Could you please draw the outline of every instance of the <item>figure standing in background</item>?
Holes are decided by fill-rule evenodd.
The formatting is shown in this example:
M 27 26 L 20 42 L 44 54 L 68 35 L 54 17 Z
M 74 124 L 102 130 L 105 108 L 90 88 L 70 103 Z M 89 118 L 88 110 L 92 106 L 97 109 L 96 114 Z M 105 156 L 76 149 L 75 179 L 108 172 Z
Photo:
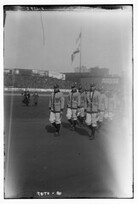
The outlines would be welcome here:
M 33 101 L 35 106 L 37 106 L 38 102 L 38 100 L 39 96 L 37 91 L 35 91 L 33 95 Z
M 98 128 L 100 128 L 103 122 L 104 117 L 105 113 L 107 110 L 107 98 L 104 92 L 103 86 L 99 91 L 100 92 L 99 99 L 99 117 L 98 124 Z
M 116 107 L 116 101 L 112 90 L 108 91 L 106 95 L 107 95 L 107 111 L 106 118 L 110 121 L 112 121 L 113 120 Z

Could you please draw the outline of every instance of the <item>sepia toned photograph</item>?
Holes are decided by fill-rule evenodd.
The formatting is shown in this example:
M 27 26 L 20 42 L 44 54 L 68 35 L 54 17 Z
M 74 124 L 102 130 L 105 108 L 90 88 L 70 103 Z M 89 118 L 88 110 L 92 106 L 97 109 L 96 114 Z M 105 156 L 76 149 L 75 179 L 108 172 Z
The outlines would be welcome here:
M 109 198 L 115 199 L 122 198 L 134 198 L 133 139 L 133 45 L 133 5 L 129 4 L 125 5 L 120 4 L 109 5 L 89 5 L 3 5 L 3 65 L 4 87 L 3 93 L 4 99 L 4 193 L 4 199 L 60 199 L 79 198 L 83 199 L 88 198 L 92 199 Z

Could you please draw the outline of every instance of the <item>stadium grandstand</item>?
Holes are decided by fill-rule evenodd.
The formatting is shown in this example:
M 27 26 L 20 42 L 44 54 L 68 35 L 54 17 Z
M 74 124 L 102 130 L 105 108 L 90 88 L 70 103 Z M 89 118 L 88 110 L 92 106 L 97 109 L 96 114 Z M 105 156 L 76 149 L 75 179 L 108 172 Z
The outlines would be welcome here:
M 57 83 L 60 87 L 62 89 L 69 89 L 72 83 L 72 81 L 65 80 L 65 76 L 64 74 L 48 71 L 42 71 L 27 69 L 15 69 L 11 70 L 9 69 L 5 69 L 4 72 L 4 87 L 6 88 L 10 87 L 15 88 L 36 88 L 45 89 L 49 89 L 53 88 L 53 84 Z
M 95 68 L 91 69 L 90 67 L 89 72 L 78 72 L 60 73 L 53 71 L 36 70 L 32 69 L 4 69 L 4 88 L 16 88 L 23 89 L 21 88 L 42 89 L 52 89 L 55 83 L 59 85 L 61 89 L 70 89 L 71 85 L 75 82 L 77 84 L 82 84 L 84 88 L 88 88 L 90 83 L 93 82 L 96 84 L 97 88 L 104 87 L 107 89 L 118 89 L 118 85 L 120 88 L 120 85 L 121 81 L 119 76 L 113 76 L 109 75 L 109 73 L 108 69 L 102 68 L 104 69 Z

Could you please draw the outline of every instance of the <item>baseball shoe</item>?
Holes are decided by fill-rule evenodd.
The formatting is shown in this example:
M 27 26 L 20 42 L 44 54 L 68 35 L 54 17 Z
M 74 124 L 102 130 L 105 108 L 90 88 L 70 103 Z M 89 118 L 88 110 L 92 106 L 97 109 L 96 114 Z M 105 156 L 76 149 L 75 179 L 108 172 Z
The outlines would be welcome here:
M 91 133 L 89 137 L 89 140 L 94 140 L 95 138 L 94 134 L 93 136 L 93 131 L 91 129 Z
M 59 132 L 55 132 L 54 136 L 56 137 L 60 136 L 60 133 Z
M 93 136 L 89 136 L 89 140 L 94 140 L 96 138 Z
M 77 130 L 76 129 L 76 127 L 72 126 L 71 129 L 73 131 Z

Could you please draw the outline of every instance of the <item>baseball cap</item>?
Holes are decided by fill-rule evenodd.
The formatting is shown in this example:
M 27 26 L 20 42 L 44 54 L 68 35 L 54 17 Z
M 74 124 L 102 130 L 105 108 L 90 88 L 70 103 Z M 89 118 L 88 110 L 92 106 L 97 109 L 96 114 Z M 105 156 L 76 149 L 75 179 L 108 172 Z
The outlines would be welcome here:
M 54 88 L 59 88 L 59 86 L 60 85 L 56 84 L 55 83 Z
M 75 88 L 75 84 L 73 84 L 72 83 L 71 88 Z
M 96 86 L 93 82 L 92 84 L 91 82 L 90 87 L 95 87 Z
M 80 90 L 82 90 L 82 86 L 81 85 L 77 88 Z

